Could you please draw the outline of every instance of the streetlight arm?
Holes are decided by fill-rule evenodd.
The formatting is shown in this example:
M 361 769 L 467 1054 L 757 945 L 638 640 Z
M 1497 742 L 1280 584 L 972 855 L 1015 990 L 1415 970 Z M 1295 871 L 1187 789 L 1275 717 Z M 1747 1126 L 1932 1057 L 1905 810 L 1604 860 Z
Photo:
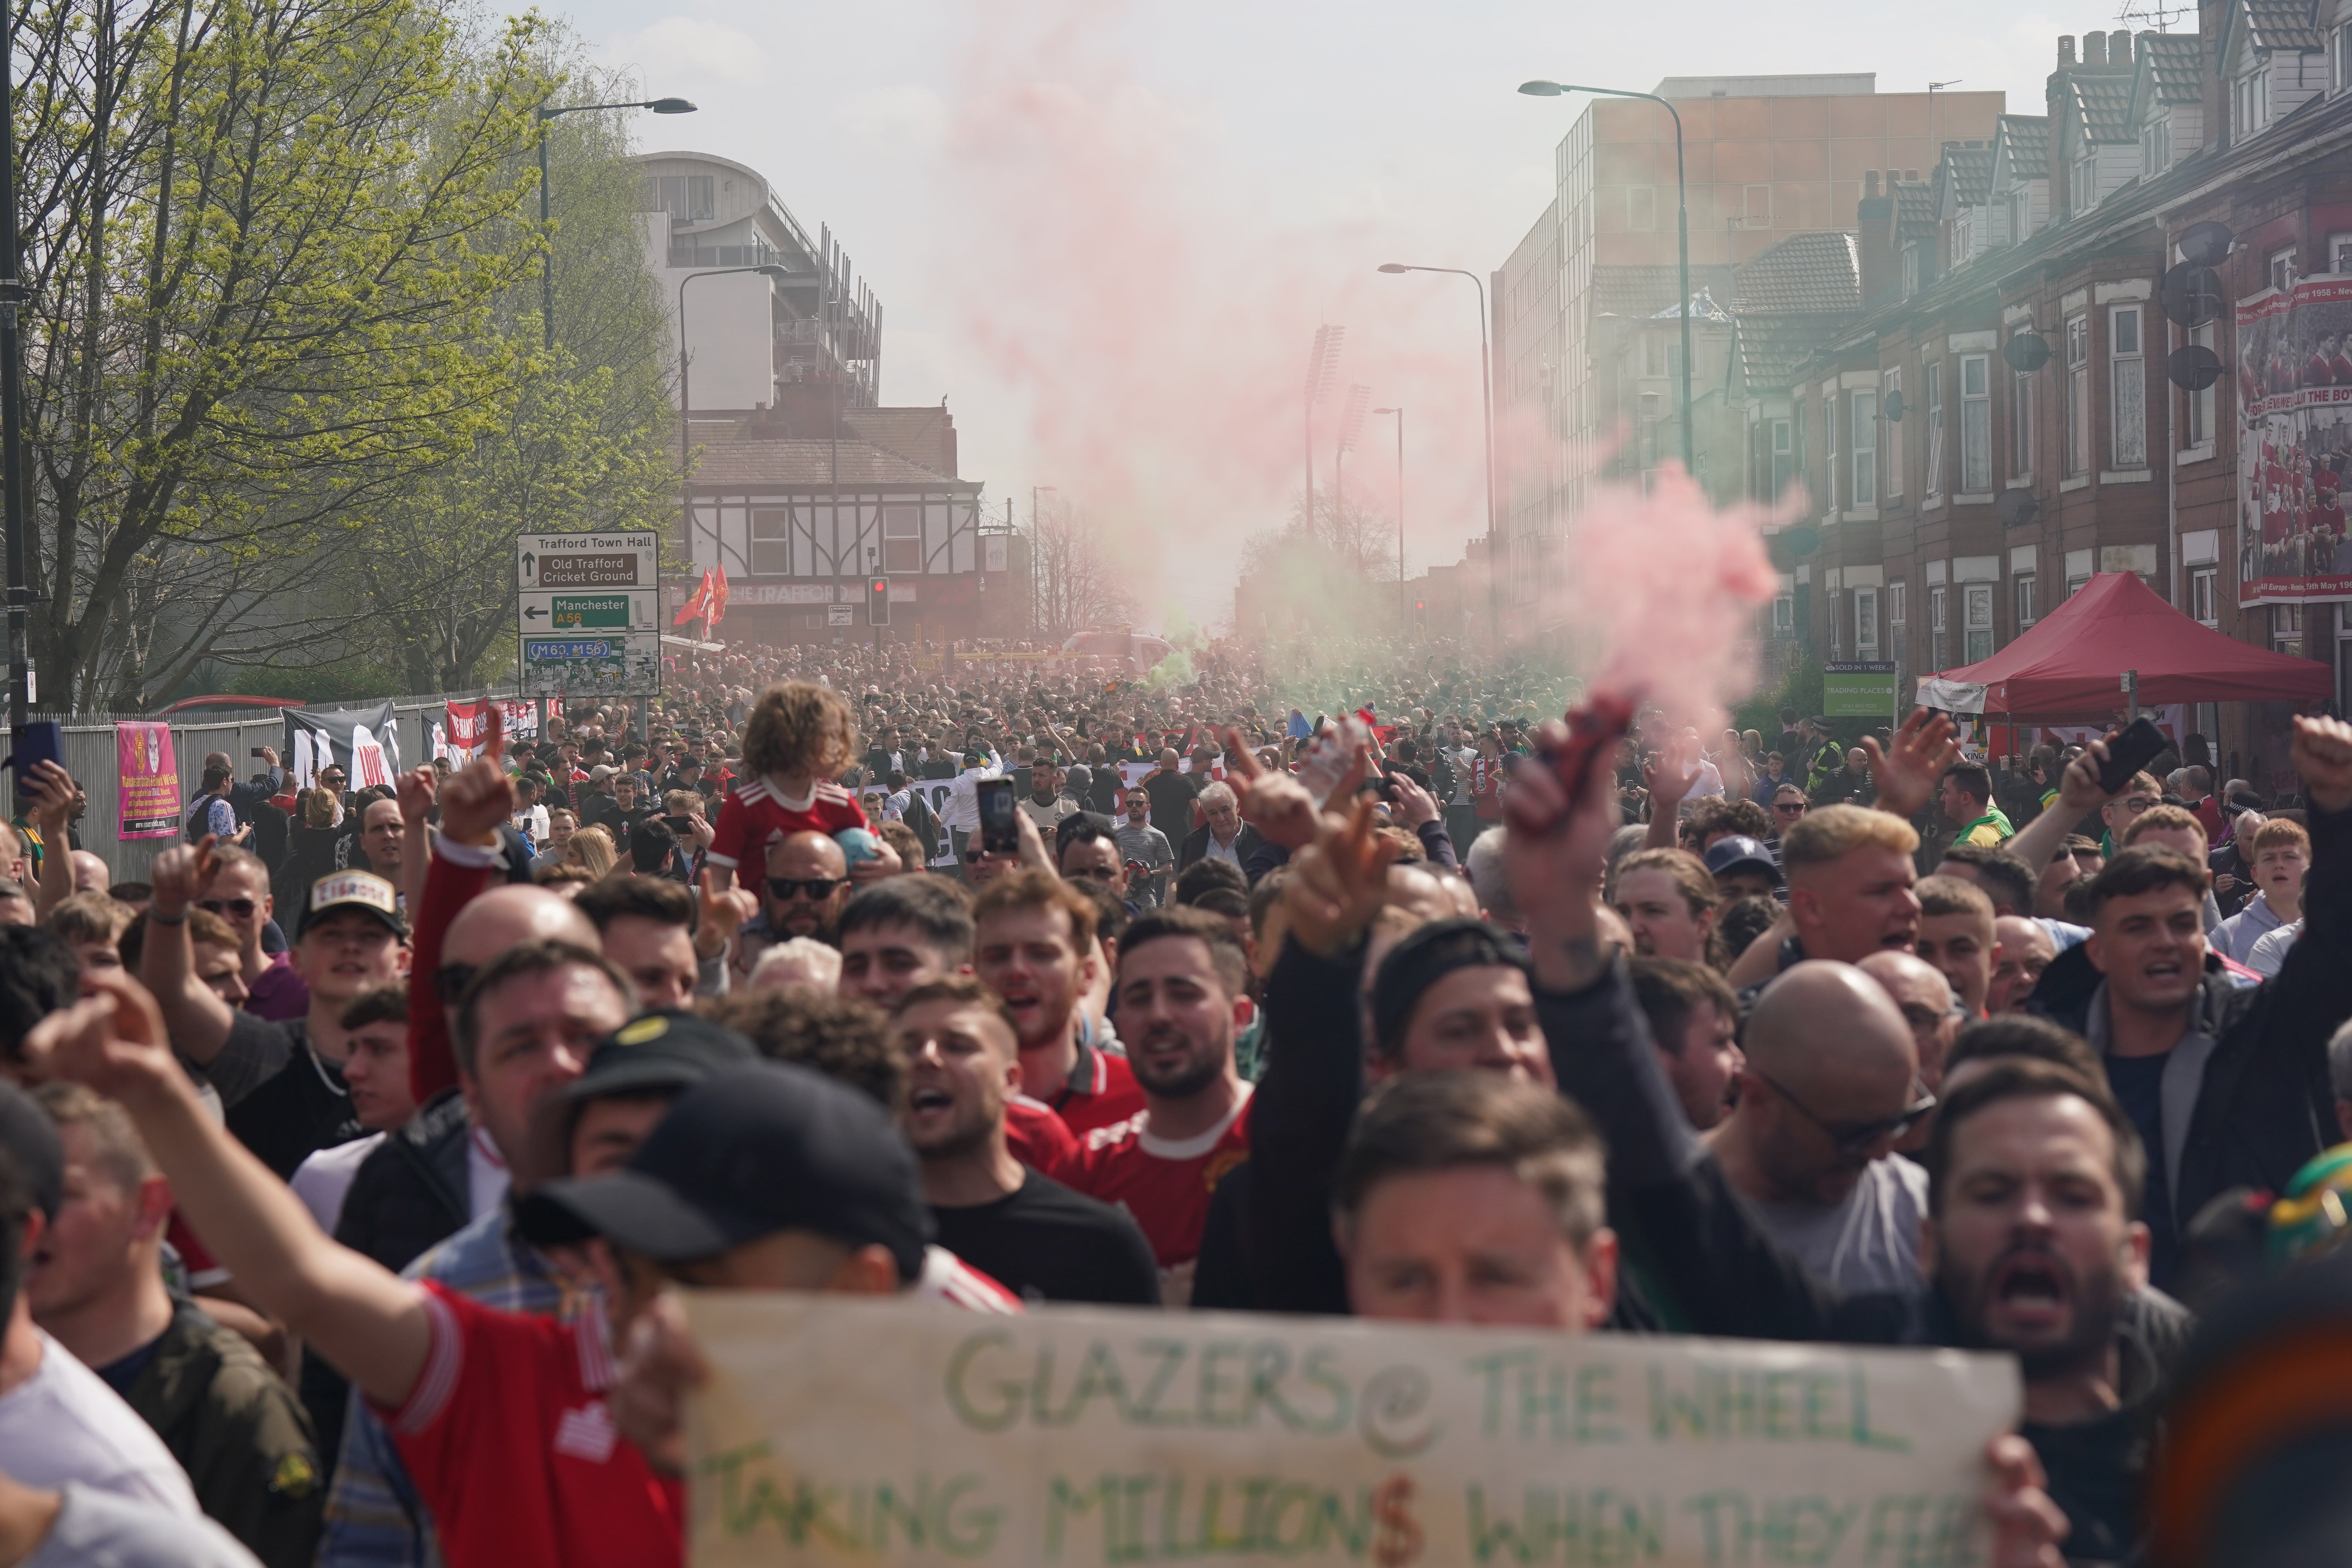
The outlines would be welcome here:
M 1497 506 L 1496 474 L 1496 450 L 1491 404 L 1492 384 L 1489 342 L 1489 321 L 1483 277 L 1467 269 L 1391 263 L 1380 266 L 1379 271 L 1393 274 L 1418 271 L 1462 276 L 1471 280 L 1477 292 L 1481 350 L 1481 385 L 1485 438 L 1486 489 L 1488 517 L 1488 566 L 1490 614 L 1498 637 L 1500 634 L 1501 531 Z

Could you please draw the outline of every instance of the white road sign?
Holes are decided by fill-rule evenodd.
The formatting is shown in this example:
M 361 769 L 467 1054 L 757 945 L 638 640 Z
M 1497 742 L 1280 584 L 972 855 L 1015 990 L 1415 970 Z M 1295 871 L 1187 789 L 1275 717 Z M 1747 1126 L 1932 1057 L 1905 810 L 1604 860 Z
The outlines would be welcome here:
M 658 534 L 648 531 L 603 533 L 525 533 L 517 540 L 517 605 L 521 688 L 531 695 L 657 695 L 660 676 Z

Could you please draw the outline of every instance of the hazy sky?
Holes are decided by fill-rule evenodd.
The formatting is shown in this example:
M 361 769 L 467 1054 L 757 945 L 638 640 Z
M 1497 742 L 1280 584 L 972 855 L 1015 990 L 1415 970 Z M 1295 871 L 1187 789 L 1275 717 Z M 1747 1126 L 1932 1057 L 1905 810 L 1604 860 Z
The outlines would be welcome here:
M 1774 7 L 1715 0 L 1573 5 L 1468 0 L 1444 5 L 1300 0 L 941 4 L 929 0 L 715 5 L 709 0 L 574 0 L 568 14 L 604 63 L 635 68 L 649 94 L 683 94 L 702 106 L 691 119 L 639 119 L 639 146 L 716 152 L 761 170 L 807 229 L 829 223 L 886 307 L 882 394 L 894 405 L 949 401 L 961 437 L 961 471 L 1027 516 L 1031 484 L 1056 485 L 1116 536 L 1141 586 L 1139 624 L 1216 617 L 1228 604 L 1239 541 L 1281 518 L 1300 477 L 1300 373 L 1318 320 L 1350 328 L 1341 382 L 1367 381 L 1375 403 L 1405 405 L 1407 565 L 1452 561 L 1480 523 L 1475 321 L 1466 281 L 1372 275 L 1388 258 L 1487 270 L 1498 266 L 1550 199 L 1553 148 L 1577 107 L 1514 93 L 1526 77 L 1577 78 L 1645 90 L 1667 74 L 1871 71 L 1890 92 L 1951 79 L 2036 110 L 2058 34 L 2113 26 L 2107 4 L 2057 16 L 2025 0 L 1983 0 L 1960 7 L 1811 0 Z M 1393 508 L 1394 437 L 1381 421 L 1349 465 L 1354 492 Z M 1329 484 L 1330 409 L 1318 433 L 1319 484 Z

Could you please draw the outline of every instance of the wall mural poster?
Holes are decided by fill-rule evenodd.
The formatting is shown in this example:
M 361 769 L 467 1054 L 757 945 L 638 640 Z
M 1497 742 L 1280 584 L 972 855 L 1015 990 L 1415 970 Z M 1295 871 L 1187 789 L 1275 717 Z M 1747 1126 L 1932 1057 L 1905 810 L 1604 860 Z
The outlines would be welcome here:
M 2352 276 L 2323 275 L 2298 279 L 2288 291 L 2269 290 L 2236 307 L 2239 400 L 2246 423 L 2239 462 L 2241 605 L 2249 605 L 2352 596 L 2352 536 L 2347 536 L 2344 489 L 2352 464 Z

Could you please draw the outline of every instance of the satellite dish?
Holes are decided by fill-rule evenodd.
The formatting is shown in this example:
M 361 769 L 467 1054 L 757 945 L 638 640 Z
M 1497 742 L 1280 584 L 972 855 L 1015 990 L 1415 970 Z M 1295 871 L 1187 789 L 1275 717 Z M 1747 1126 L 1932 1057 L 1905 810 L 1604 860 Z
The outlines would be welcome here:
M 2039 512 L 2039 502 L 2030 489 L 2022 488 L 2005 489 L 1994 503 L 1995 514 L 2005 527 L 2013 528 L 2027 526 L 2035 521 Z
M 2235 238 L 2228 226 L 2217 222 L 2200 222 L 2183 230 L 2174 242 L 2186 263 L 2205 268 L 2216 267 L 2231 254 Z
M 2011 337 L 2001 348 L 2001 357 L 2012 371 L 2021 374 L 2031 374 L 2045 365 L 2051 357 L 2051 350 L 2046 341 L 2036 331 L 2028 331 Z
M 1884 406 L 1885 416 L 1888 421 L 1899 423 L 1903 416 L 1906 405 L 1902 393 L 1897 389 L 1889 392 L 1886 395 Z
M 2221 278 L 2212 268 L 2196 263 L 2182 263 L 2166 272 L 2158 289 L 2158 302 L 2167 317 L 2177 324 L 2191 329 L 2208 324 L 2219 318 L 2225 303 Z
M 2223 373 L 2222 362 L 2214 349 L 2202 345 L 2191 344 L 2174 351 L 2167 358 L 2167 377 L 2177 385 L 2191 392 L 2201 391 L 2213 384 Z
M 1790 557 L 1800 560 L 1809 558 L 1818 552 L 1821 541 L 1820 530 L 1811 524 L 1801 523 L 1784 531 L 1777 536 Z

